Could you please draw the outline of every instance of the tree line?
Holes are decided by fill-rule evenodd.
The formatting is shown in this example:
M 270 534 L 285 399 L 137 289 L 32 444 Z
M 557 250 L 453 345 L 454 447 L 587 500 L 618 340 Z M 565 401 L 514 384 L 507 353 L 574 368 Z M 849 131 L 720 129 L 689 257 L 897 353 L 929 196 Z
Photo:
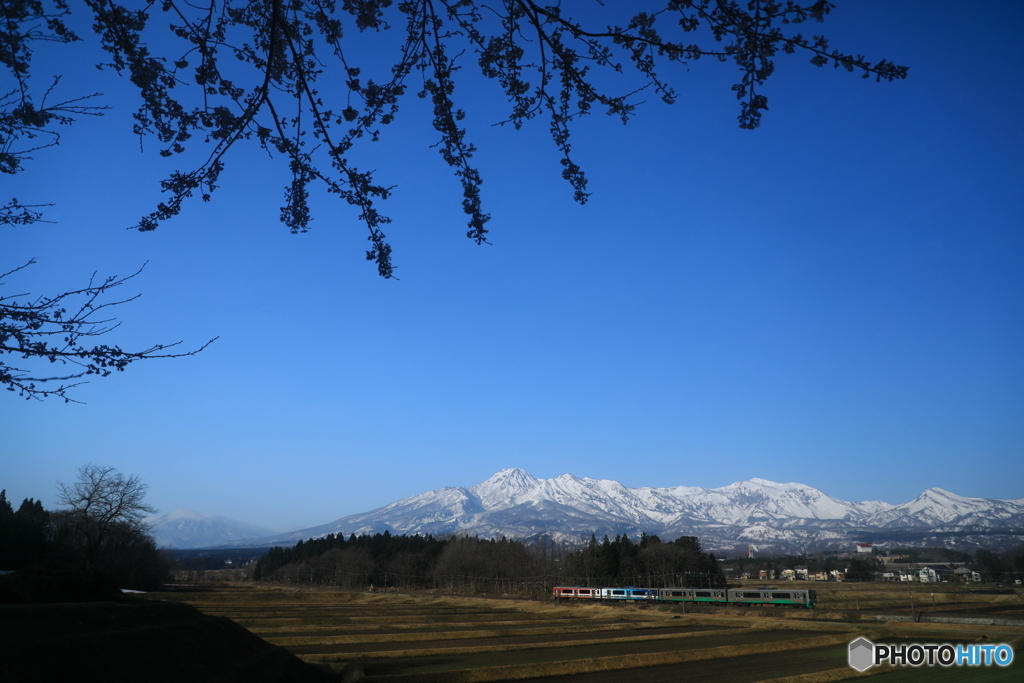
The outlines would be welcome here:
M 388 531 L 371 535 L 333 535 L 301 542 L 290 548 L 275 547 L 256 563 L 253 579 L 300 585 L 382 590 L 414 588 L 514 592 L 546 592 L 554 585 L 724 586 L 724 577 L 713 555 L 702 551 L 698 538 L 686 536 L 664 544 L 657 536 L 642 535 L 636 543 L 625 534 L 599 543 L 593 535 L 586 546 L 575 548 L 552 541 L 547 535 L 528 541 L 458 536 L 441 539 L 431 536 L 392 535 Z
M 573 579 L 573 585 L 629 585 L 645 587 L 680 586 L 693 587 L 719 587 L 725 585 L 725 579 L 718 562 L 713 554 L 703 552 L 698 538 L 694 536 L 682 536 L 671 542 L 662 542 L 658 536 L 642 533 L 636 544 L 625 534 L 610 541 L 606 535 L 600 544 L 593 534 L 587 546 L 569 554 L 565 560 L 565 574 Z
M 77 481 L 70 485 L 58 484 L 58 502 L 63 508 L 47 511 L 39 500 L 27 497 L 16 511 L 6 497 L 6 490 L 0 491 L 0 570 L 13 573 L 0 590 L 4 599 L 18 601 L 40 598 L 65 599 L 111 595 L 118 589 L 157 590 L 167 577 L 167 566 L 143 520 L 144 515 L 155 510 L 143 502 L 147 487 L 136 477 L 126 477 L 113 468 L 89 464 L 79 469 Z

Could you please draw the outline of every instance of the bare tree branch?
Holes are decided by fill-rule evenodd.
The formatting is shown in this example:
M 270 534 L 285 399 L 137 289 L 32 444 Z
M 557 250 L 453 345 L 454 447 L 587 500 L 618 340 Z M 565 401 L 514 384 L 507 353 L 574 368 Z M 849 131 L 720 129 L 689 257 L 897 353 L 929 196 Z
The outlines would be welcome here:
M 97 283 L 95 273 L 86 287 L 66 291 L 55 296 L 44 296 L 23 301 L 26 293 L 0 297 L 0 360 L 0 385 L 26 399 L 41 399 L 51 396 L 63 398 L 67 402 L 78 402 L 68 396 L 67 391 L 84 383 L 74 381 L 90 375 L 109 376 L 114 370 L 122 371 L 133 362 L 158 358 L 173 358 L 196 355 L 216 339 L 211 340 L 198 349 L 177 353 L 165 353 L 182 343 L 157 344 L 140 351 L 126 351 L 119 347 L 105 344 L 90 345 L 87 340 L 108 334 L 121 325 L 113 318 L 100 316 L 100 311 L 134 301 L 139 295 L 120 300 L 102 301 L 104 295 L 140 274 L 144 267 L 126 277 L 110 276 Z M 43 362 L 70 367 L 70 372 L 41 372 L 39 367 Z M 0 276 L 0 285 L 4 285 L 6 278 L 35 263 L 34 259 Z M 13 366 L 22 365 L 24 360 L 36 370 Z M 18 360 L 8 359 L 5 354 L 9 354 Z
M 227 0 L 142 2 L 83 0 L 95 31 L 110 60 L 105 66 L 129 77 L 142 98 L 133 129 L 141 136 L 155 136 L 165 157 L 179 155 L 196 139 L 213 147 L 198 167 L 174 172 L 160 183 L 167 197 L 133 227 L 148 232 L 181 212 L 187 199 L 211 200 L 235 145 L 249 141 L 284 158 L 293 179 L 285 188 L 281 219 L 293 233 L 310 230 L 309 185 L 314 183 L 356 209 L 372 244 L 366 255 L 385 279 L 393 277 L 392 249 L 382 229 L 391 221 L 377 207 L 393 190 L 353 164 L 350 154 L 355 145 L 379 139 L 409 93 L 406 81 L 417 71 L 423 83 L 415 95 L 431 100 L 438 150 L 460 182 L 469 238 L 482 245 L 489 236 L 481 192 L 483 176 L 471 161 L 476 148 L 466 133 L 466 113 L 453 100 L 458 72 L 472 59 L 485 77 L 497 81 L 511 108 L 503 122 L 519 127 L 531 119 L 545 117 L 564 177 L 580 204 L 588 198 L 585 171 L 574 161 L 570 141 L 573 121 L 599 108 L 627 123 L 637 112 L 639 93 L 654 92 L 666 103 L 675 103 L 678 96 L 661 72 L 667 66 L 706 59 L 735 65 L 740 75 L 732 88 L 739 102 L 738 122 L 741 128 L 756 129 L 769 105 L 764 89 L 780 55 L 805 54 L 814 66 L 829 65 L 887 82 L 907 77 L 907 67 L 831 49 L 824 36 L 806 37 L 794 29 L 808 21 L 822 22 L 834 6 L 826 0 L 654 0 L 630 4 L 620 25 L 609 25 L 583 9 L 526 0 L 344 0 Z M 79 39 L 63 23 L 72 6 L 61 0 L 0 0 L 0 64 L 10 69 L 18 85 L 0 104 L 0 133 L 9 139 L 54 134 L 52 126 L 83 113 L 97 113 L 73 100 L 49 107 L 34 107 L 27 81 L 33 40 L 70 41 Z M 352 31 L 381 34 L 381 45 L 393 50 L 382 81 L 364 75 L 381 71 L 380 50 L 365 64 L 356 64 L 346 52 L 346 38 Z M 15 172 L 30 148 L 0 157 Z M 150 45 L 170 45 L 175 54 L 153 55 Z M 402 40 L 390 41 L 384 33 L 404 30 Z M 608 82 L 627 83 L 619 93 L 607 89 Z M 157 33 L 169 26 L 172 42 Z

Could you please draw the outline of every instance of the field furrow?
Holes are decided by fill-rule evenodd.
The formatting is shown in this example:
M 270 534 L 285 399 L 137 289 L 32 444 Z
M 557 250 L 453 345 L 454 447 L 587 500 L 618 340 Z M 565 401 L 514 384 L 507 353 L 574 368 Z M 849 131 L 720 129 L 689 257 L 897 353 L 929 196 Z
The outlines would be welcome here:
M 688 683 L 752 683 L 782 678 L 787 683 L 824 683 L 850 678 L 855 672 L 846 665 L 847 644 L 861 634 L 877 639 L 915 635 L 924 643 L 958 634 L 959 639 L 1024 637 L 1024 628 L 1005 627 L 999 632 L 981 625 L 945 625 L 887 621 L 884 615 L 909 604 L 910 593 L 897 587 L 830 587 L 819 610 L 748 608 L 695 609 L 678 605 L 577 603 L 459 597 L 445 595 L 381 594 L 283 590 L 253 585 L 213 591 L 184 599 L 207 614 L 226 617 L 308 662 L 339 674 L 339 680 L 364 680 L 368 683 L 482 683 L 501 680 L 535 680 L 541 683 L 619 683 L 626 675 L 631 683 L 657 683 L 684 680 Z M 919 592 L 914 594 L 914 609 L 920 612 L 1011 611 L 1021 609 L 1020 599 L 956 594 L 923 598 Z

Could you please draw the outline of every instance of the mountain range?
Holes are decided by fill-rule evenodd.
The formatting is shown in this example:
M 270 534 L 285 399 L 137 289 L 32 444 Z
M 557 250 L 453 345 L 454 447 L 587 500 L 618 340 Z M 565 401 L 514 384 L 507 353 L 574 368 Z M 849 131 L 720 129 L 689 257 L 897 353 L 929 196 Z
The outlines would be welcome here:
M 218 515 L 212 515 L 179 509 L 161 516 L 153 516 L 146 519 L 150 533 L 155 539 L 158 546 L 166 548 L 195 548 L 210 547 L 228 543 L 238 540 L 271 535 L 276 531 L 266 527 L 250 524 Z
M 799 553 L 821 548 L 852 550 L 856 541 L 909 546 L 981 547 L 1000 548 L 1024 542 L 1024 499 L 1002 500 L 963 497 L 939 488 L 929 489 L 907 504 L 893 505 L 880 501 L 849 502 L 836 499 L 815 488 L 799 483 L 779 483 L 757 478 L 712 489 L 685 486 L 629 488 L 615 481 L 576 477 L 568 473 L 551 479 L 538 479 L 522 469 L 505 469 L 473 487 L 447 487 L 412 496 L 369 512 L 343 517 L 331 523 L 283 534 L 222 541 L 220 545 L 237 546 L 291 545 L 300 540 L 335 534 L 370 534 L 388 531 L 394 534 L 471 534 L 483 537 L 531 538 L 546 535 L 557 541 L 572 543 L 626 533 L 635 538 L 642 532 L 670 540 L 682 535 L 697 535 L 705 548 L 720 553 L 746 552 L 749 544 L 762 553 Z

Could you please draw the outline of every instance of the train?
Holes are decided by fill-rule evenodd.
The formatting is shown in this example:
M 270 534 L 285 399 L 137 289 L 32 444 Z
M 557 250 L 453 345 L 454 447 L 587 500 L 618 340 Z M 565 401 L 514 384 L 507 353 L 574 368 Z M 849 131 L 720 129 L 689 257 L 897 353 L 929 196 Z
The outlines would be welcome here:
M 688 603 L 717 606 L 734 605 L 742 606 L 763 605 L 794 607 L 813 609 L 816 604 L 816 591 L 808 589 L 748 588 L 656 588 L 612 587 L 554 586 L 552 590 L 552 597 L 559 602 L 564 599 L 573 600 L 621 601 L 671 603 Z

